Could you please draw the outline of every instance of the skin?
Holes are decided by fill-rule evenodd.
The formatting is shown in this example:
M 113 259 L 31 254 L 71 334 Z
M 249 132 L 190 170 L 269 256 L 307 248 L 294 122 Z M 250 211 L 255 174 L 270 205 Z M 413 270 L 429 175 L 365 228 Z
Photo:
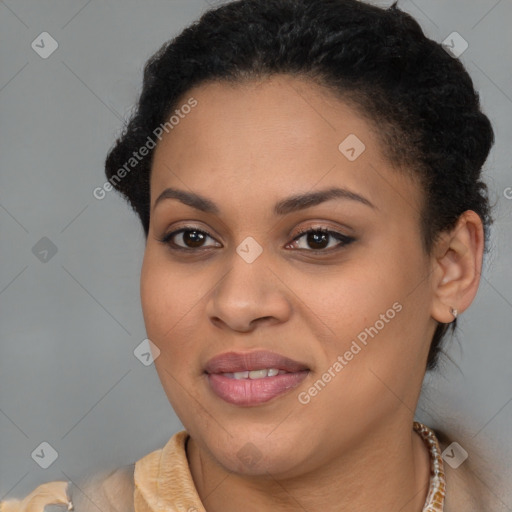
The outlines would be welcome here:
M 327 90 L 306 80 L 283 75 L 245 84 L 207 83 L 188 91 L 182 102 L 193 96 L 199 104 L 162 139 L 155 150 L 151 180 L 151 218 L 141 274 L 141 301 L 148 336 L 161 352 L 154 362 L 167 397 L 190 436 L 186 449 L 192 476 L 207 511 L 291 510 L 420 512 L 425 501 L 429 476 L 429 456 L 421 439 L 411 428 L 425 370 L 428 348 L 437 322 L 452 322 L 450 306 L 463 313 L 477 292 L 483 248 L 483 229 L 477 214 L 465 211 L 454 230 L 443 234 L 429 255 L 421 244 L 420 213 L 424 198 L 419 185 L 384 159 L 376 127 Z M 244 407 L 226 403 L 211 391 L 203 368 L 209 358 L 227 351 L 250 351 L 258 349 L 272 350 L 308 365 L 310 372 L 298 388 L 258 406 Z M 358 334 L 374 324 L 397 302 L 403 307 L 307 405 L 299 402 L 297 394 L 308 390 L 349 347 Z M 274 203 L 290 196 L 333 187 L 342 187 L 365 197 L 374 207 L 349 199 L 334 199 L 287 215 L 275 216 Z M 187 225 L 210 233 L 201 247 L 184 254 L 158 239 Z M 292 245 L 300 229 L 324 227 L 356 239 L 336 250 L 337 240 L 330 236 L 324 254 L 315 254 L 305 235 Z M 154 208 L 155 200 L 167 186 L 202 195 L 218 205 L 219 214 L 204 213 L 175 199 L 164 199 Z M 355 134 L 367 147 L 355 161 L 349 161 L 337 147 L 350 134 Z M 248 264 L 235 250 L 250 235 L 264 250 L 254 262 Z M 252 465 L 236 454 L 250 441 L 257 456 Z M 172 239 L 180 246 L 196 247 L 179 234 Z

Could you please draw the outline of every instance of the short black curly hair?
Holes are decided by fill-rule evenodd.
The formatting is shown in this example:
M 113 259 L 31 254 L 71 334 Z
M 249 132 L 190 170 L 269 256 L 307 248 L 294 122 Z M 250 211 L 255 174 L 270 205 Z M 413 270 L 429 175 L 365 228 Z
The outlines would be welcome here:
M 160 48 L 145 64 L 142 92 L 131 118 L 106 157 L 106 175 L 111 185 L 127 199 L 139 216 L 147 239 L 150 219 L 150 179 L 153 151 L 138 162 L 135 170 L 128 173 L 126 165 L 135 150 L 148 144 L 156 128 L 163 125 L 191 87 L 214 81 L 243 82 L 277 74 L 286 74 L 308 79 L 329 88 L 379 128 L 377 132 L 386 158 L 396 167 L 417 177 L 425 192 L 421 226 L 425 250 L 429 254 L 439 234 L 454 227 L 461 214 L 467 210 L 475 211 L 482 218 L 487 252 L 489 227 L 492 221 L 486 184 L 481 180 L 482 167 L 494 142 L 494 134 L 490 121 L 481 111 L 479 99 L 471 78 L 460 61 L 449 54 L 442 45 L 426 37 L 417 21 L 394 4 L 386 9 L 355 0 L 237 0 L 207 11 L 202 17 Z M 450 324 L 439 323 L 432 340 L 427 363 L 427 371 L 437 366 L 442 339 L 450 326 L 455 330 L 456 320 Z

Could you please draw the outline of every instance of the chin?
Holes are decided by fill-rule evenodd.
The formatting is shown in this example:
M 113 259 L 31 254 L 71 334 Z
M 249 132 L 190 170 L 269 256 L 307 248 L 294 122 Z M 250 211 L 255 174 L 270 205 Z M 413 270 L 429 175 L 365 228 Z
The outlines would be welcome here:
M 292 447 L 282 447 L 278 450 L 271 447 L 262 451 L 252 443 L 249 442 L 242 445 L 237 445 L 237 449 L 233 450 L 233 446 L 226 447 L 226 451 L 221 451 L 220 447 L 216 447 L 214 452 L 212 452 L 217 461 L 227 470 L 240 475 L 282 478 L 294 476 L 298 468 L 302 466 L 296 453 L 291 459 Z
M 303 472 L 310 454 L 307 453 L 307 446 L 299 440 L 303 437 L 297 434 L 297 438 L 290 434 L 278 436 L 276 432 L 269 434 L 273 428 L 260 429 L 239 428 L 238 432 L 230 428 L 231 436 L 225 432 L 219 437 L 219 431 L 203 433 L 201 441 L 194 435 L 195 441 L 207 447 L 215 461 L 229 471 L 240 475 L 270 477 L 291 477 Z

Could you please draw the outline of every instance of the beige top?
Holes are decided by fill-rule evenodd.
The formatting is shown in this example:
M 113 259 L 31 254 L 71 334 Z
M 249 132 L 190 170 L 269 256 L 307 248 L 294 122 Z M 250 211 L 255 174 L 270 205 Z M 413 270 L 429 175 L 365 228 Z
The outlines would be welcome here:
M 189 434 L 184 430 L 173 435 L 164 447 L 149 453 L 133 464 L 114 471 L 100 478 L 100 485 L 84 486 L 73 486 L 71 482 L 63 481 L 54 481 L 41 484 L 22 500 L 12 499 L 0 502 L 0 512 L 41 512 L 75 510 L 76 512 L 97 511 L 98 507 L 104 512 L 112 510 L 122 512 L 160 512 L 164 511 L 189 512 L 206 512 L 195 487 L 189 467 L 186 452 L 186 442 Z M 431 470 L 430 489 L 422 512 L 443 512 L 445 486 L 443 463 L 438 442 L 433 430 L 415 421 L 414 427 L 423 439 L 431 456 Z M 57 505 L 57 507 L 50 507 L 45 511 L 45 505 Z

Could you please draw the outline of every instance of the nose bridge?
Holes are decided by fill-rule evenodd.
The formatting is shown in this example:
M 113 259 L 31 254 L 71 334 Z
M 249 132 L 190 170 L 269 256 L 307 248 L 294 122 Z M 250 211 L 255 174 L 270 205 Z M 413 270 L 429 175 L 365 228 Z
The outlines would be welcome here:
M 234 329 L 248 329 L 252 321 L 261 318 L 273 317 L 282 321 L 289 313 L 289 303 L 285 295 L 278 285 L 269 267 L 268 255 L 264 251 L 262 246 L 251 237 L 247 237 L 238 246 L 229 261 L 230 265 L 229 271 L 219 282 L 210 298 L 207 311 L 210 318 L 220 320 Z
M 266 292 L 262 289 L 269 285 L 269 278 L 271 274 L 268 268 L 268 261 L 266 255 L 263 255 L 263 247 L 259 245 L 256 247 L 255 242 L 244 240 L 236 249 L 229 261 L 230 269 L 225 277 L 219 284 L 216 291 L 216 297 L 229 302 L 237 302 L 241 307 L 245 301 L 247 305 L 259 303 L 260 296 Z

